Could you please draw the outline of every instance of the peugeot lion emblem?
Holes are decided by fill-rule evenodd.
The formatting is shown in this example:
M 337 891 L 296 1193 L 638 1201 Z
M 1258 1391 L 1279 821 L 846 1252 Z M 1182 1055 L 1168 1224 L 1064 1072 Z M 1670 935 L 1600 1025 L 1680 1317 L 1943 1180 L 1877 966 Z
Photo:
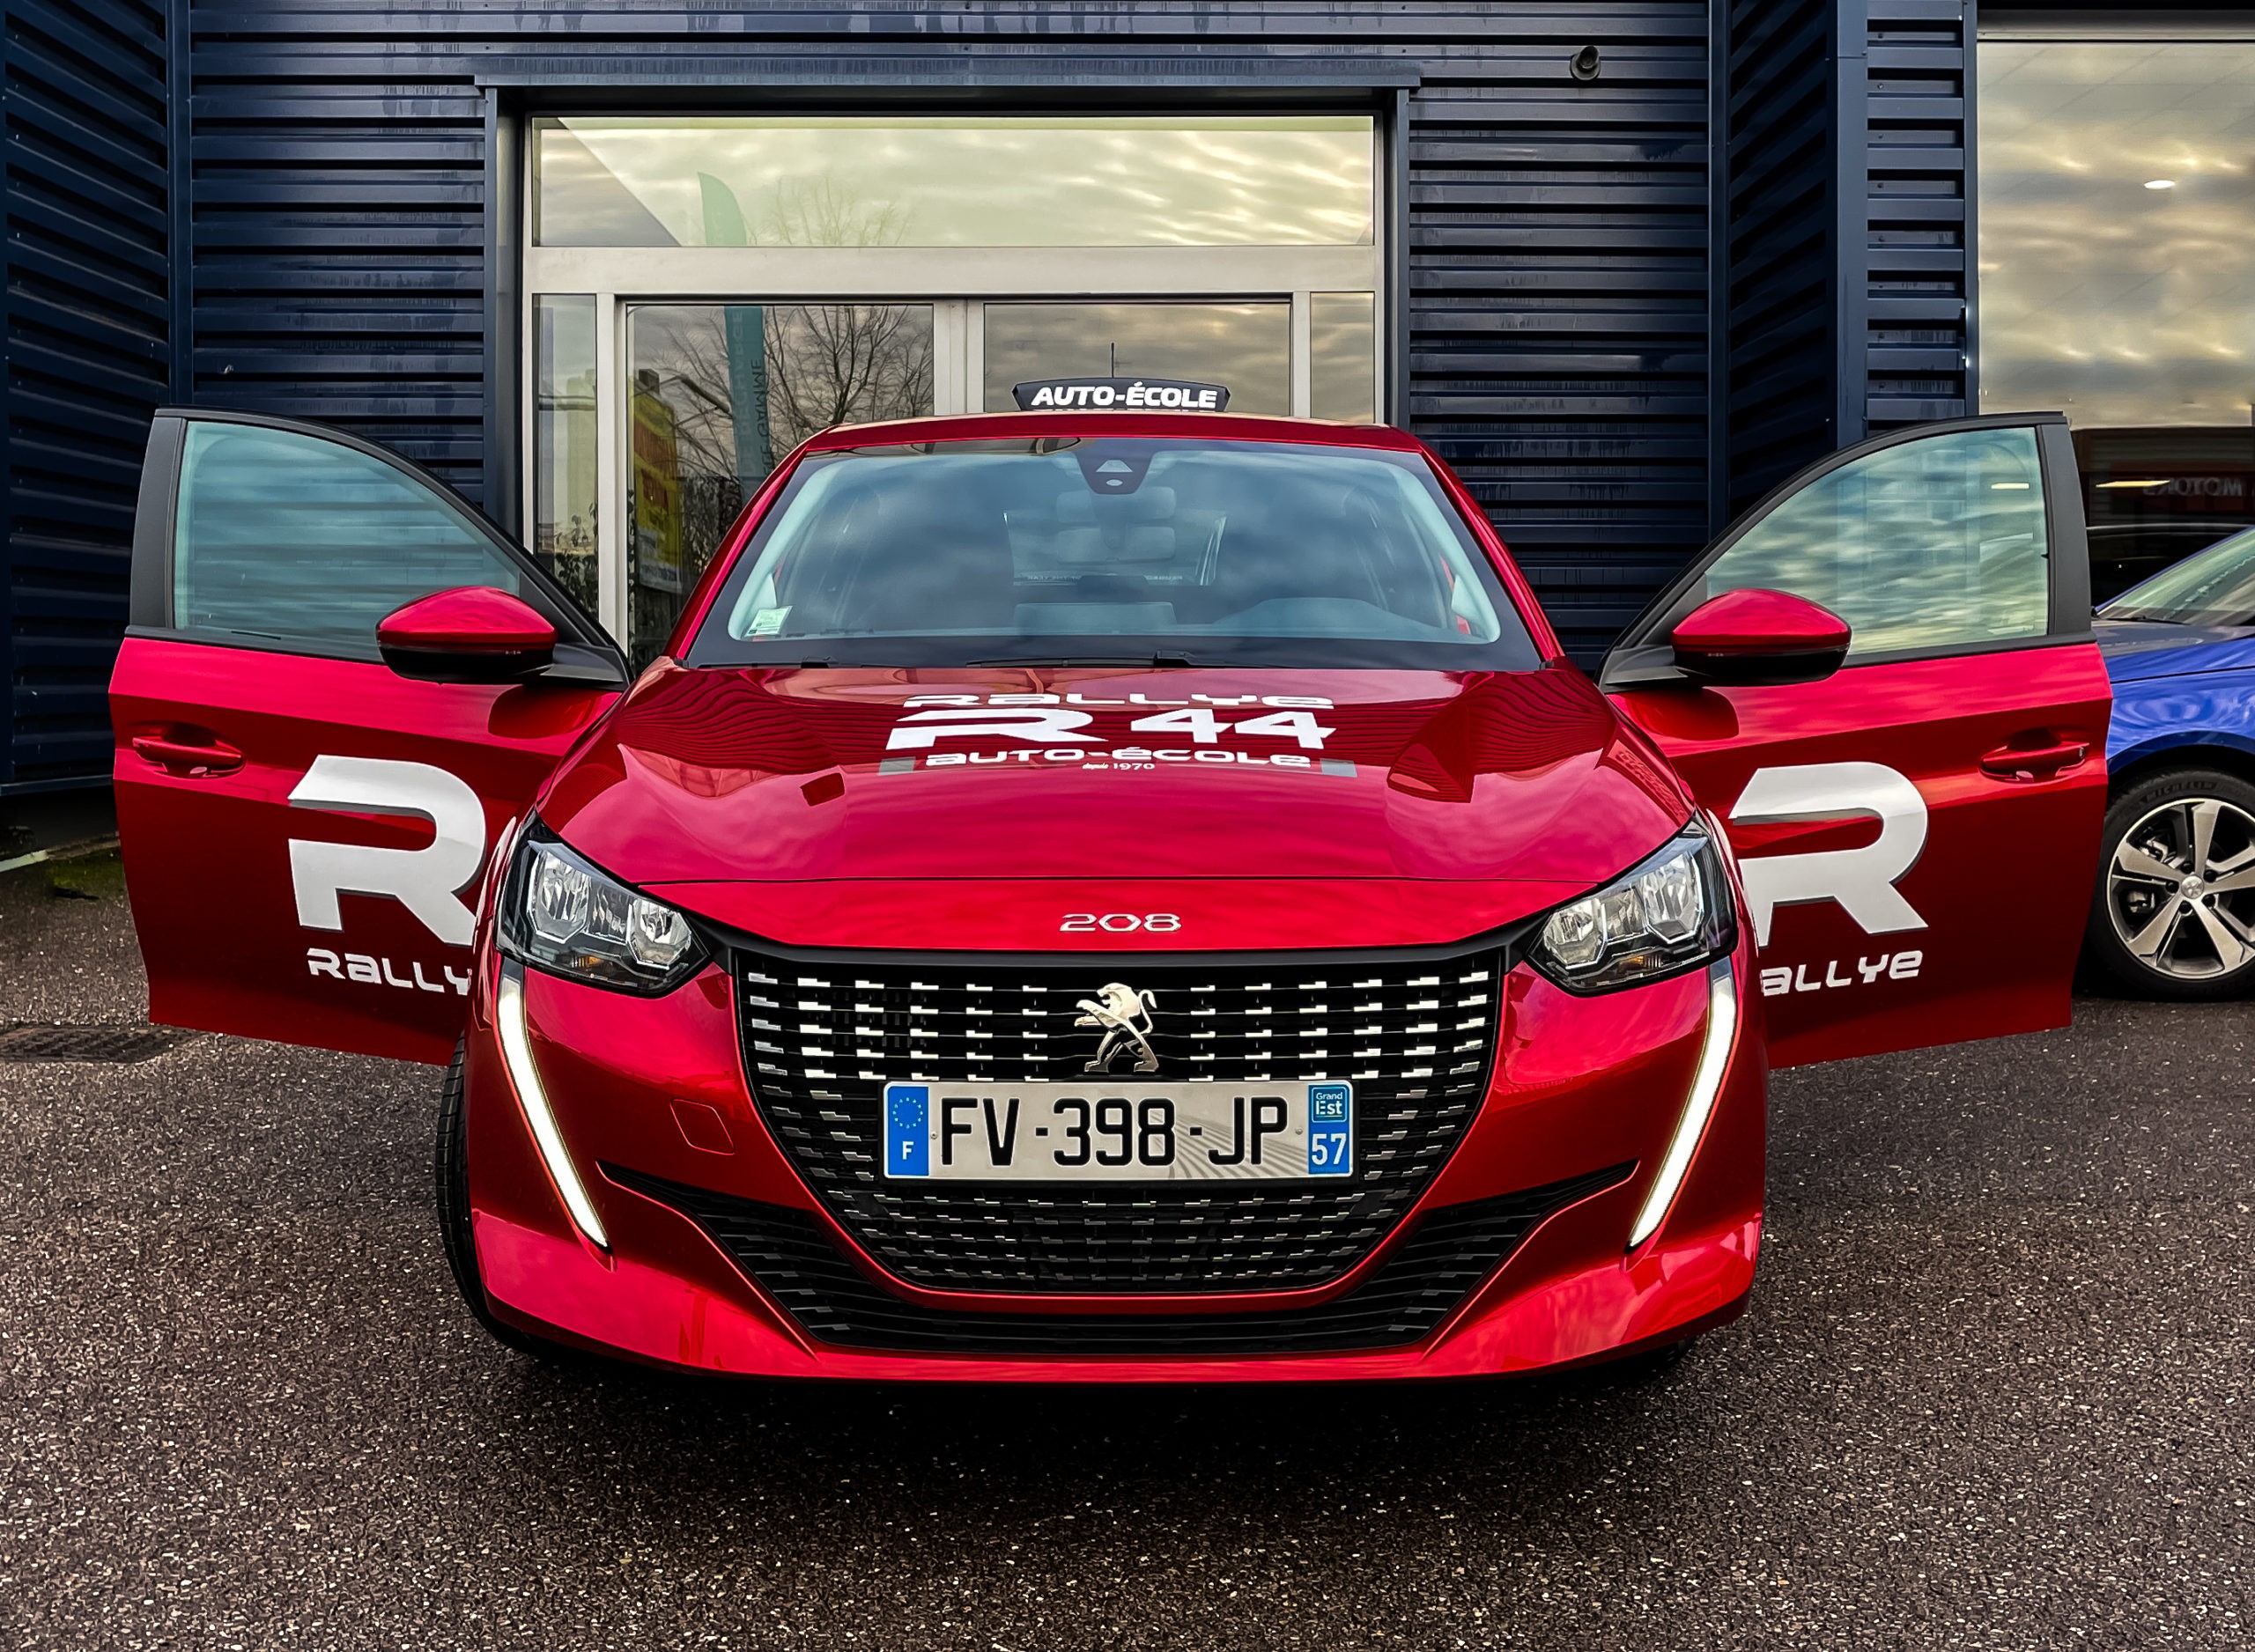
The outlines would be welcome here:
M 1148 1037 L 1152 1029 L 1154 995 L 1116 982 L 1103 985 L 1097 998 L 1079 999 L 1076 1007 L 1084 1013 L 1073 1023 L 1076 1027 L 1105 1029 L 1096 1056 L 1085 1064 L 1084 1073 L 1108 1073 L 1113 1057 L 1126 1051 L 1136 1052 L 1134 1072 L 1147 1073 L 1157 1071 L 1159 1063 Z

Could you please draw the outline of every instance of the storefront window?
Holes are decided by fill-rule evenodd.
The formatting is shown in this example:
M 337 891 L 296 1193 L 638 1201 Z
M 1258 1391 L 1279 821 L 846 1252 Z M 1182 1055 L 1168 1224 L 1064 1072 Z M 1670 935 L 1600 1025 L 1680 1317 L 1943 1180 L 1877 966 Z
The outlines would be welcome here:
M 2255 42 L 2051 41 L 1985 39 L 1980 47 L 1978 204 L 1981 402 L 1985 410 L 2060 409 L 2070 416 L 2081 468 L 2090 528 L 2094 597 L 2102 600 L 2254 520 L 2255 517 Z
M 543 295 L 534 301 L 536 368 L 535 489 L 531 549 L 535 557 L 591 617 L 598 614 L 595 300 L 592 294 Z
M 551 247 L 1046 247 L 1371 245 L 1373 234 L 1373 122 L 1357 116 L 809 117 L 579 116 L 536 122 L 535 244 Z
M 830 424 L 1011 408 L 1013 385 L 1036 377 L 1113 373 L 1225 383 L 1236 412 L 1369 421 L 1380 414 L 1384 254 L 1377 232 L 1377 122 L 1369 114 L 622 114 L 533 119 L 524 282 L 532 296 L 526 519 L 535 551 L 641 661 L 655 654 L 731 520 L 777 459 Z
M 1310 298 L 1310 417 L 1354 423 L 1370 423 L 1376 418 L 1375 294 L 1368 292 L 1312 293 Z
M 1172 378 L 1220 383 L 1231 388 L 1231 411 L 1278 416 L 1290 414 L 1290 306 L 1275 303 L 1011 303 L 984 306 L 985 406 L 989 410 L 1013 409 L 1013 385 L 1037 377 L 1113 376 Z
M 627 648 L 638 667 L 655 656 L 728 527 L 775 463 L 810 435 L 834 424 L 924 415 L 933 411 L 933 339 L 931 306 L 913 305 L 648 304 L 628 311 Z

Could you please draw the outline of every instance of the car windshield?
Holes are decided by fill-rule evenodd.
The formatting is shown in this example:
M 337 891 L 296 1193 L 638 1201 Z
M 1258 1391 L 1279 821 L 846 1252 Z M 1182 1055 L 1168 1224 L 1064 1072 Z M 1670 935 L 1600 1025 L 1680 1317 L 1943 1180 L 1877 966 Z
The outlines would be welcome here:
M 2098 611 L 2106 619 L 2163 622 L 2192 625 L 2236 626 L 2255 623 L 2255 528 L 2234 535 L 2126 591 Z
M 1491 566 L 1423 459 L 1414 454 L 1320 444 L 1054 437 L 875 447 L 813 455 L 802 462 L 736 564 L 687 654 L 691 666 L 813 662 L 913 667 L 1029 662 L 1238 664 L 1528 669 L 1539 662 L 1529 637 Z

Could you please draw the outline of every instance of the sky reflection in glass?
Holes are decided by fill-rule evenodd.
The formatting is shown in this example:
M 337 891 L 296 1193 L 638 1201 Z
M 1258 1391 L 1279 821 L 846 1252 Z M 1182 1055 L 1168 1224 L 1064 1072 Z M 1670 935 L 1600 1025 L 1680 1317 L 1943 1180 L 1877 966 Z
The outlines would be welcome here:
M 1373 232 L 1373 122 L 1361 116 L 1165 117 L 1106 115 L 1085 117 L 574 117 L 536 122 L 536 243 L 547 246 L 1039 247 L 1371 245 Z
M 1980 45 L 1979 247 L 1982 405 L 1988 410 L 2064 409 L 2079 426 L 2247 424 L 2255 388 L 2255 42 L 2032 42 L 1996 40 Z
M 2048 630 L 2048 529 L 2038 450 L 2031 430 L 2008 429 L 1951 432 L 1908 442 L 1854 461 L 1788 497 L 1723 554 L 1706 576 L 1709 595 L 1745 588 L 1784 590 L 1822 604 L 1850 622 L 1852 658 L 2042 636 Z

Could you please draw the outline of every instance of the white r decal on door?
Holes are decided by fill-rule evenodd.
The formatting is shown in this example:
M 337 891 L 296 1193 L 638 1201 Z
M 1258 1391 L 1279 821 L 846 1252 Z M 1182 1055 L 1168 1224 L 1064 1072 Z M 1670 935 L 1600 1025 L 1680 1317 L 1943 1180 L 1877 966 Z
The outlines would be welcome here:
M 1852 762 L 1757 770 L 1729 811 L 1731 821 L 1750 823 L 1866 816 L 1880 821 L 1879 838 L 1862 847 L 1740 859 L 1740 869 L 1759 946 L 1767 946 L 1776 906 L 1825 900 L 1836 901 L 1867 933 L 1924 928 L 1926 922 L 1893 885 L 1919 859 L 1927 834 L 1927 808 L 1915 785 L 1903 773 L 1880 763 Z
M 431 844 L 407 850 L 291 838 L 288 850 L 299 924 L 310 929 L 342 930 L 338 896 L 343 891 L 396 897 L 445 943 L 466 947 L 472 940 L 476 915 L 458 896 L 476 875 L 485 844 L 484 812 L 477 793 L 459 777 L 431 764 L 322 754 L 289 795 L 296 808 L 403 815 L 427 820 L 435 832 Z

